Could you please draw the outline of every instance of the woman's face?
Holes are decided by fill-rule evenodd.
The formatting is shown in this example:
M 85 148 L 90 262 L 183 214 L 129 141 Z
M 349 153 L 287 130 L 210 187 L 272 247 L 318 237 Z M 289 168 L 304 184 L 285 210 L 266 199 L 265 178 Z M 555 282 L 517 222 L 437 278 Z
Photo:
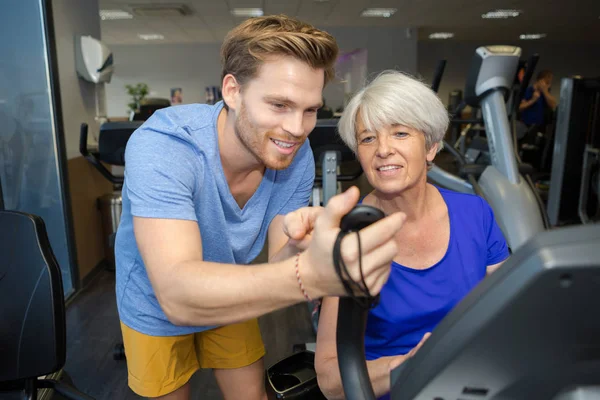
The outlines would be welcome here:
M 394 125 L 386 126 L 377 132 L 370 132 L 364 126 L 360 116 L 357 116 L 357 156 L 368 179 L 373 188 L 384 194 L 397 194 L 420 183 L 426 183 L 427 161 L 432 162 L 437 152 L 437 144 L 433 145 L 429 152 L 426 148 L 425 137 L 422 132 L 402 125 Z

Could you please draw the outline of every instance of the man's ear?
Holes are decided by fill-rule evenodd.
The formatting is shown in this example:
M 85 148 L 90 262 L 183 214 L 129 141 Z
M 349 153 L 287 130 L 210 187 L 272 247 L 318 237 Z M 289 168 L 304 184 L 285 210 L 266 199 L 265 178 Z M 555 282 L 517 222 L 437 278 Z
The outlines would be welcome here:
M 235 110 L 238 108 L 238 103 L 240 99 L 241 86 L 236 79 L 232 74 L 228 74 L 223 78 L 222 87 L 222 96 L 223 100 L 227 105 L 230 109 Z

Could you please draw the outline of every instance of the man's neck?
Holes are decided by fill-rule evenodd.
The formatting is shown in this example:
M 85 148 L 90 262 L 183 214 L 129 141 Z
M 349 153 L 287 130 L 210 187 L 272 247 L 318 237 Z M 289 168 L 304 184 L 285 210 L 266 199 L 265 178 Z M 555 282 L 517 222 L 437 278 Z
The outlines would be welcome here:
M 253 154 L 248 151 L 235 132 L 235 115 L 224 108 L 222 108 L 217 120 L 217 126 L 219 150 L 222 166 L 225 176 L 230 187 L 235 184 L 244 179 L 249 175 L 257 172 L 264 173 L 265 167 Z

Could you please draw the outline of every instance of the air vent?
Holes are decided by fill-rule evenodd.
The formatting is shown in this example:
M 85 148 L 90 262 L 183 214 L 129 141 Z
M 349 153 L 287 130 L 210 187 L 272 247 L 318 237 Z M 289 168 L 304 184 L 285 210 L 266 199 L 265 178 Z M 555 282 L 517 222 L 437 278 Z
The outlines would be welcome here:
M 134 4 L 130 6 L 134 14 L 138 16 L 147 17 L 182 17 L 189 16 L 193 14 L 192 10 L 187 6 L 183 4 Z

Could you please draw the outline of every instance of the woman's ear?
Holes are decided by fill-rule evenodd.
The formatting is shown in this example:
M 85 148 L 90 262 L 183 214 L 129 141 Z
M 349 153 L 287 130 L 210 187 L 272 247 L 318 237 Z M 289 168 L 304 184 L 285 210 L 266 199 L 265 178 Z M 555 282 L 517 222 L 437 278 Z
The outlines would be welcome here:
M 427 152 L 426 157 L 427 163 L 432 163 L 434 159 L 438 152 L 439 147 L 440 149 L 441 143 L 439 142 L 435 143 L 434 143 Z

